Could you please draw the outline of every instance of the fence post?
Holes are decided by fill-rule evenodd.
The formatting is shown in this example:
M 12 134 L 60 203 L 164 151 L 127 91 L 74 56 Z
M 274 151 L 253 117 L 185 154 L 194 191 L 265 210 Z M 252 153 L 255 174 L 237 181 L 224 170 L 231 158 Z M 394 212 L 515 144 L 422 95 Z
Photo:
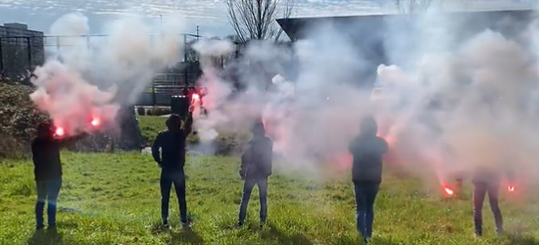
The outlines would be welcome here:
M 155 86 L 155 80 L 152 80 L 152 99 L 153 103 L 152 103 L 154 107 L 157 103 L 156 99 Z
M 31 71 L 32 71 L 32 65 L 33 67 L 32 60 L 32 52 L 31 39 L 30 37 L 26 37 L 27 41 L 28 59 L 28 67 L 29 65 L 28 70 Z
M 4 75 L 3 74 L 4 67 L 3 50 L 3 42 L 1 36 L 0 38 L 0 74 Z
M 184 38 L 184 64 L 186 65 L 183 72 L 184 72 L 184 86 L 189 86 L 188 80 L 188 76 L 187 72 L 190 67 L 189 68 L 188 57 L 188 53 L 187 55 L 188 50 L 187 39 L 187 35 L 183 34 Z

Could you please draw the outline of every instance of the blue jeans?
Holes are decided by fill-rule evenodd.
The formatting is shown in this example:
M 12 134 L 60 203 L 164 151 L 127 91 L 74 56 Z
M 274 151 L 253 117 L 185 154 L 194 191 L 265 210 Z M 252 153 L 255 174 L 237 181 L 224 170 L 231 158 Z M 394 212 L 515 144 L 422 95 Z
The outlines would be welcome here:
M 497 231 L 499 233 L 503 232 L 503 221 L 501 211 L 499 207 L 498 201 L 499 195 L 499 183 L 474 183 L 473 194 L 473 205 L 474 203 L 473 211 L 475 231 L 476 235 L 482 235 L 482 210 L 485 197 L 487 192 L 492 213 L 493 213 Z
M 267 215 L 267 198 L 268 178 L 255 178 L 249 179 L 249 178 L 245 180 L 243 188 L 243 193 L 242 200 L 240 206 L 239 218 L 239 222 L 243 223 L 246 217 L 247 209 L 249 200 L 253 189 L 255 185 L 258 185 L 259 190 L 260 204 L 260 221 L 265 223 Z
M 354 188 L 356 200 L 356 215 L 357 229 L 362 235 L 365 239 L 372 237 L 372 227 L 374 219 L 374 205 L 377 194 L 379 190 L 379 183 L 354 183 Z
M 188 222 L 187 217 L 186 191 L 186 185 L 185 176 L 184 172 L 176 171 L 169 172 L 171 171 L 162 170 L 160 181 L 160 187 L 162 199 L 161 200 L 161 208 L 162 218 L 164 223 L 168 222 L 169 208 L 170 193 L 173 183 L 174 185 L 176 194 L 179 204 L 181 222 L 186 223 Z
M 36 223 L 36 227 L 39 229 L 43 228 L 44 224 L 43 213 L 44 212 L 45 202 L 47 202 L 47 206 L 48 224 L 49 227 L 56 227 L 56 220 L 57 200 L 62 184 L 62 179 L 57 179 L 53 180 L 36 181 L 37 187 L 37 195 L 38 199 L 35 207 Z

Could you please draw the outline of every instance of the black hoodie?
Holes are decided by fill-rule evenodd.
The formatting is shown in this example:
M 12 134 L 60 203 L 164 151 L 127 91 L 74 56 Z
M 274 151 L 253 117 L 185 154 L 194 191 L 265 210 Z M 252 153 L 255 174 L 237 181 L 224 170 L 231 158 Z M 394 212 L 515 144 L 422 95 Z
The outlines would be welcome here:
M 272 165 L 273 145 L 273 141 L 269 138 L 265 136 L 265 131 L 263 123 L 256 123 L 253 129 L 253 138 L 249 143 L 248 141 L 247 147 L 242 156 L 241 159 L 240 176 L 244 179 L 252 179 L 265 178 L 269 177 L 272 173 Z
M 377 125 L 375 120 L 371 117 L 367 117 L 362 120 L 360 134 L 356 139 L 352 141 L 349 147 L 349 150 L 353 157 L 352 176 L 353 183 L 361 183 L 366 182 L 379 184 L 382 180 L 382 158 L 388 149 L 388 144 L 384 139 L 376 136 L 377 130 Z
M 184 168 L 186 151 L 186 142 L 188 135 L 191 134 L 193 121 L 192 114 L 190 111 L 182 129 L 181 126 L 181 118 L 176 114 L 172 114 L 167 121 L 168 130 L 159 133 L 156 138 L 152 147 L 152 155 L 154 159 L 164 171 L 179 171 L 183 172 Z

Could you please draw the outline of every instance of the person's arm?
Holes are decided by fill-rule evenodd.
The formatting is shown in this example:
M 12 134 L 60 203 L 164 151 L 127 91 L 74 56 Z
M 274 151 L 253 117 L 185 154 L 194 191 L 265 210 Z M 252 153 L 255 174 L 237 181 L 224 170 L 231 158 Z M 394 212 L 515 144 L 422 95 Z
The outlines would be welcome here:
M 382 150 L 382 155 L 386 154 L 388 152 L 389 148 L 389 146 L 386 140 L 382 138 L 380 138 L 381 142 L 382 142 L 382 146 L 380 147 L 382 147 L 381 152 Z
M 515 180 L 516 182 L 516 177 L 515 172 L 513 168 L 509 166 L 505 166 L 505 171 L 506 177 L 509 183 L 514 184 Z
M 152 152 L 152 155 L 155 162 L 158 163 L 159 166 L 161 166 L 162 161 L 160 151 L 162 143 L 162 138 L 161 133 L 159 133 L 154 141 L 154 142 L 151 148 Z
M 239 174 L 242 179 L 245 179 L 247 171 L 247 168 L 249 164 L 250 160 L 250 155 L 249 148 L 247 148 L 243 153 L 241 157 L 241 162 L 240 167 Z
M 35 140 L 34 140 L 31 145 L 32 157 L 33 163 L 36 168 L 39 162 L 39 156 L 35 153 L 39 150 L 37 149 L 38 145 Z
M 57 141 L 60 146 L 61 147 L 65 147 L 69 145 L 73 144 L 78 141 L 88 136 L 88 133 L 84 132 L 78 135 L 68 137 L 59 139 L 57 139 Z
M 192 112 L 191 110 L 188 114 L 187 118 L 184 123 L 183 127 L 183 131 L 184 131 L 186 137 L 191 133 L 192 129 L 193 119 Z

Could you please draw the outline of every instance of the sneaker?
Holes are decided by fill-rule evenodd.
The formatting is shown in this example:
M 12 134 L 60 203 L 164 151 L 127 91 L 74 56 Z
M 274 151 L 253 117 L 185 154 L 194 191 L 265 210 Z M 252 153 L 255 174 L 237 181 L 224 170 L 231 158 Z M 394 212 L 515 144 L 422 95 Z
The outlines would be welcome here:
M 164 229 L 168 229 L 169 227 L 168 221 L 164 221 L 163 223 L 163 227 Z
M 36 230 L 40 230 L 44 229 L 44 225 L 37 225 L 36 228 Z
M 181 221 L 181 225 L 184 226 L 189 226 L 192 224 L 188 221 Z
M 369 243 L 369 239 L 367 237 L 363 238 L 363 240 L 364 244 L 368 244 Z
M 238 221 L 237 226 L 239 228 L 243 227 L 244 223 L 243 221 Z
M 260 221 L 260 222 L 259 226 L 260 224 L 260 228 L 264 227 L 265 223 L 265 221 Z

